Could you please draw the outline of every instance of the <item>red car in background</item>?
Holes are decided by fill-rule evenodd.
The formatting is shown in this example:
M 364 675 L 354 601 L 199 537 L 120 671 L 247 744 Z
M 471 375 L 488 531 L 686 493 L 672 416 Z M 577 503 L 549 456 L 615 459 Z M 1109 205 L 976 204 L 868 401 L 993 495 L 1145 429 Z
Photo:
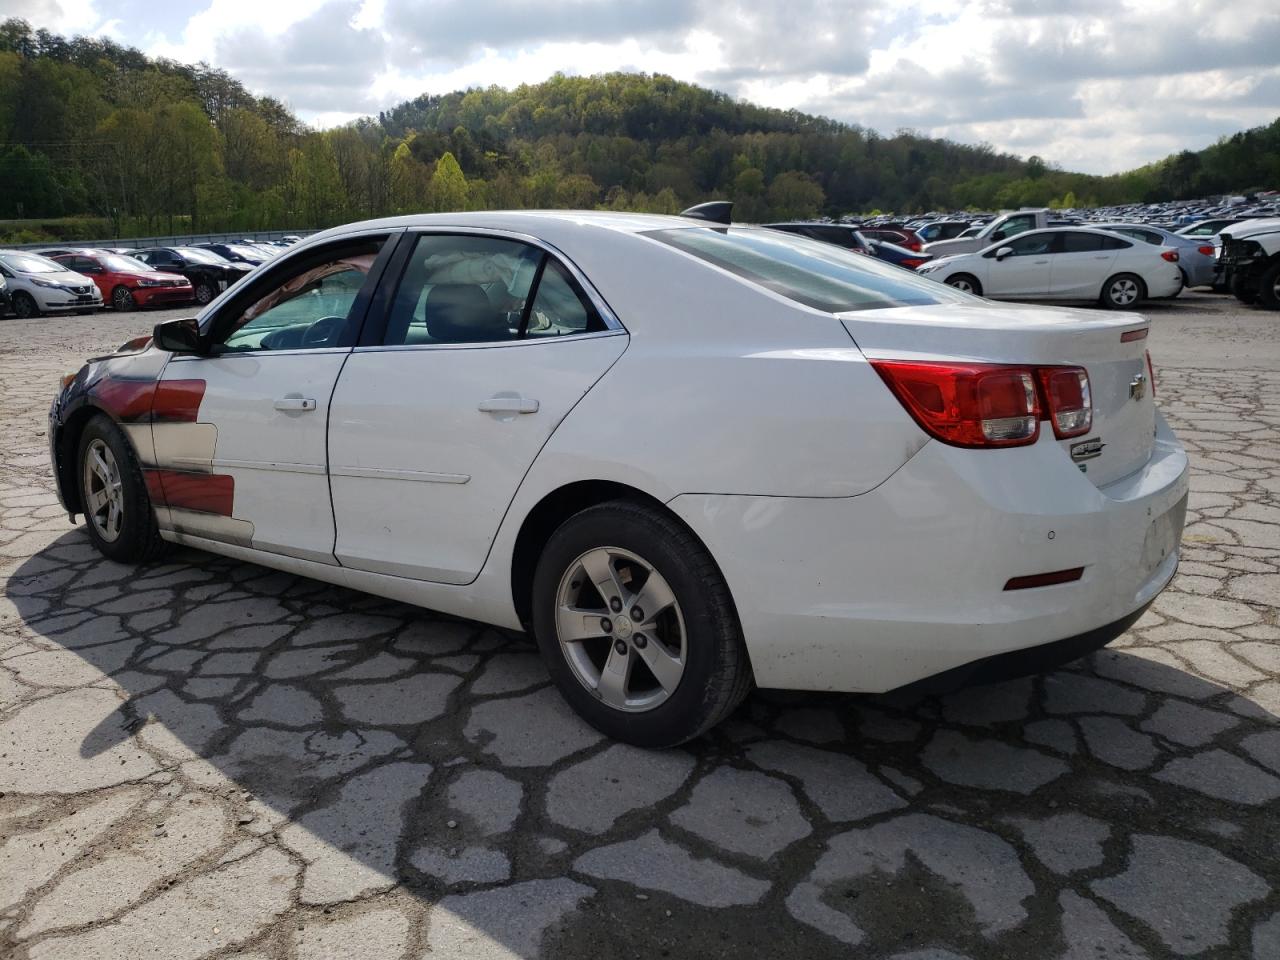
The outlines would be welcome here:
M 86 250 L 78 252 L 66 252 L 51 257 L 71 270 L 91 278 L 99 289 L 104 302 L 110 304 L 116 311 L 126 311 L 134 308 L 191 303 L 194 299 L 194 290 L 189 280 L 178 274 L 161 272 L 132 257 L 117 254 Z
M 888 242 L 920 254 L 923 245 L 922 241 L 913 230 L 906 228 L 864 228 L 860 230 L 866 238 Z

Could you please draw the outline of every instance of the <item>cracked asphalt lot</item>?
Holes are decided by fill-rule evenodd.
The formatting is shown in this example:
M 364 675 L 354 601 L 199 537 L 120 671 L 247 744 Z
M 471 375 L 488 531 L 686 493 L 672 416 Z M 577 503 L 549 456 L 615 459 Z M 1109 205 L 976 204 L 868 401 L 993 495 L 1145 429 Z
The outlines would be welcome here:
M 1172 586 L 1137 626 L 1102 653 L 1047 676 L 924 699 L 755 693 L 726 725 L 684 749 L 656 754 L 606 742 L 562 706 L 528 642 L 487 628 L 188 550 L 137 570 L 102 560 L 56 505 L 45 447 L 45 413 L 59 374 L 149 328 L 161 314 L 0 322 L 0 956 L 14 960 L 261 958 L 865 957 L 910 960 L 1204 957 L 1261 960 L 1280 958 L 1280 364 L 1276 317 L 1203 294 L 1152 308 L 1159 402 L 1191 452 L 1194 472 L 1182 567 Z

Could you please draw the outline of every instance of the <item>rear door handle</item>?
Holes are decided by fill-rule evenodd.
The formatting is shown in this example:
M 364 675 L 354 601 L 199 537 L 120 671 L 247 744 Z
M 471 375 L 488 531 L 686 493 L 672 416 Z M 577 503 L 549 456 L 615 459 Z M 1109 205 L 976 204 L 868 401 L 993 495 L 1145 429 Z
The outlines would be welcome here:
M 478 406 L 479 411 L 487 413 L 500 413 L 533 414 L 539 410 L 539 401 L 535 399 L 507 396 L 496 396 L 480 402 Z
M 275 400 L 274 404 L 274 409 L 281 411 L 312 411 L 316 409 L 317 405 L 316 400 L 308 398 L 296 397 L 286 397 Z

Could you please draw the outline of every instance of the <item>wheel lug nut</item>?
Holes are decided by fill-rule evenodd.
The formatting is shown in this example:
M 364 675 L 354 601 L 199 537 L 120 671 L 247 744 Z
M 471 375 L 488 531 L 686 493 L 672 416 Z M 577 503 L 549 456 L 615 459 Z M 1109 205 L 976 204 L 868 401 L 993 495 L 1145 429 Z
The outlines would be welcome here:
M 627 651 L 627 645 L 625 641 L 620 640 L 615 643 L 615 651 L 619 654 L 625 654 Z
M 622 608 L 622 603 L 620 599 L 615 597 L 610 600 L 610 607 L 613 612 L 619 612 Z
M 613 622 L 607 617 L 601 619 L 601 629 L 606 633 L 612 632 L 613 627 Z
M 633 642 L 637 649 L 644 649 L 647 645 L 647 640 L 645 636 L 641 634 L 638 634 L 634 636 Z
M 630 612 L 630 616 L 632 620 L 638 623 L 643 622 L 644 618 L 642 609 L 635 605 Z

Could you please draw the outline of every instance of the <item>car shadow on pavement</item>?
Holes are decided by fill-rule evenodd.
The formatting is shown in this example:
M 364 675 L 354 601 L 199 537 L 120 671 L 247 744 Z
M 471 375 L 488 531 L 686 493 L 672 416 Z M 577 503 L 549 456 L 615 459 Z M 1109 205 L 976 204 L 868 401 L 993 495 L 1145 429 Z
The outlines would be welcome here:
M 679 750 L 647 752 L 608 742 L 566 709 L 527 639 L 256 566 L 186 550 L 139 569 L 106 562 L 76 529 L 26 561 L 10 576 L 0 703 L 0 817 L 23 797 L 54 797 L 65 811 L 110 808 L 89 831 L 93 849 L 43 874 L 33 865 L 0 927 L 0 954 L 21 946 L 34 957 L 129 953 L 147 922 L 184 914 L 195 897 L 227 911 L 218 928 L 190 935 L 210 950 L 241 943 L 275 956 L 296 948 L 307 921 L 330 924 L 331 937 L 371 938 L 409 916 L 402 942 L 442 956 L 477 955 L 496 943 L 513 956 L 754 955 L 765 942 L 772 957 L 820 957 L 858 946 L 868 957 L 929 948 L 962 954 L 1055 957 L 1078 941 L 1162 955 L 1177 946 L 1244 956 L 1252 927 L 1273 912 L 1280 847 L 1272 806 L 1280 796 L 1280 734 L 1272 713 L 1142 641 L 1143 623 L 1109 650 L 1048 675 L 932 697 L 825 695 L 756 691 L 724 725 Z M 44 825 L 18 811 L 5 829 L 21 833 Z M 137 862 L 124 874 L 103 865 L 129 856 Z

